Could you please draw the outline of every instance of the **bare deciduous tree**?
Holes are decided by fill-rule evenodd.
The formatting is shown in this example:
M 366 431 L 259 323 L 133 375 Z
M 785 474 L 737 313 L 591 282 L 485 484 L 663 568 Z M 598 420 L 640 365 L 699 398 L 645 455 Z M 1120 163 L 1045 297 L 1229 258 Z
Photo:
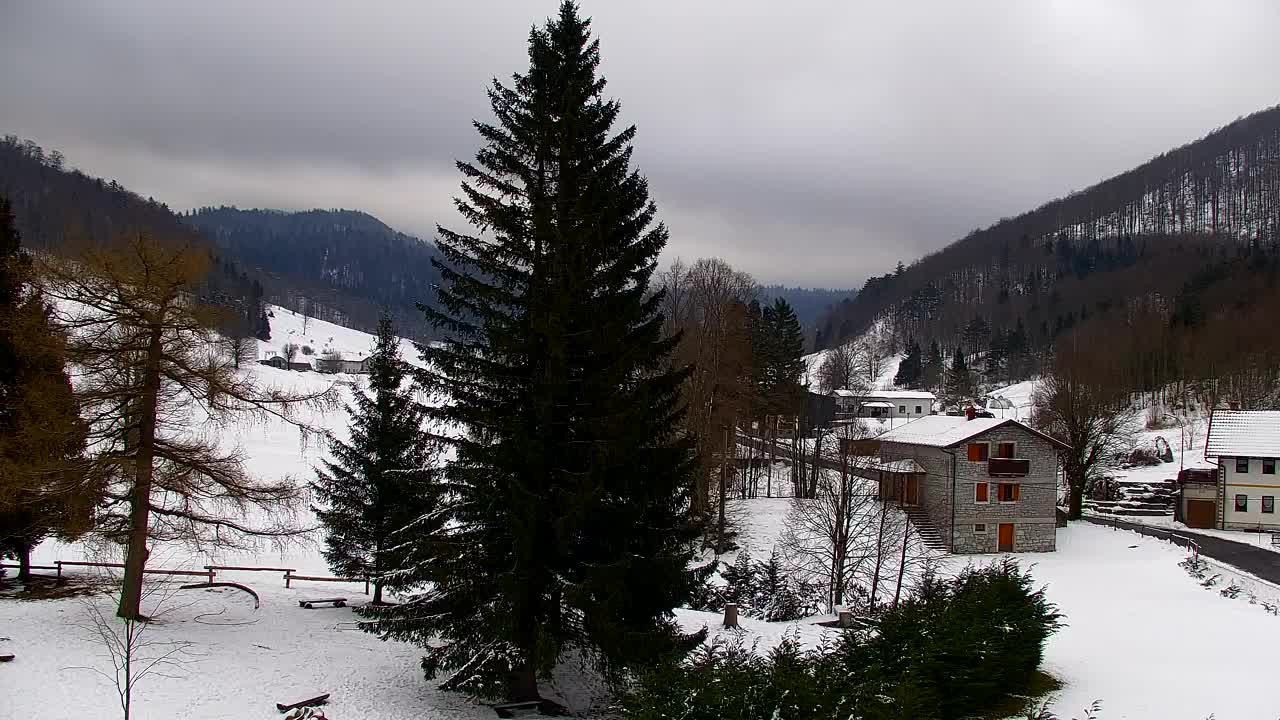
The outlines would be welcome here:
M 829 350 L 825 355 L 818 370 L 820 387 L 825 392 L 840 389 L 860 389 L 864 387 L 859 370 L 859 361 L 857 349 L 853 342 L 840 344 Z
M 1114 367 L 1107 358 L 1087 347 L 1090 343 L 1075 334 L 1057 346 L 1054 359 L 1034 391 L 1032 425 L 1070 446 L 1063 456 L 1069 494 L 1068 517 L 1076 520 L 1081 516 L 1083 499 L 1086 488 L 1108 469 L 1116 467 L 1133 444 L 1134 417 L 1123 383 L 1116 376 Z
M 291 515 L 303 500 L 299 487 L 289 480 L 259 481 L 246 472 L 240 452 L 220 447 L 217 435 L 204 430 L 238 421 L 278 419 L 299 427 L 305 439 L 311 430 L 296 417 L 303 407 L 323 410 L 336 404 L 333 389 L 307 394 L 258 387 L 252 378 L 236 371 L 231 359 L 218 350 L 214 331 L 221 311 L 197 302 L 194 290 L 207 270 L 208 254 L 186 243 L 168 243 L 135 234 L 110 245 L 87 247 L 73 259 L 47 257 L 41 261 L 49 295 L 60 300 L 57 319 L 68 332 L 67 358 L 76 369 L 75 393 L 89 426 L 95 466 L 109 480 L 106 509 L 100 520 L 108 534 L 127 544 L 119 616 L 138 620 L 149 543 L 177 540 L 225 545 L 247 536 L 283 537 L 298 532 Z M 256 526 L 246 521 L 250 508 L 264 509 L 267 522 Z
M 902 512 L 887 502 L 880 502 L 878 483 L 867 478 L 874 477 L 874 458 L 856 454 L 848 441 L 859 439 L 853 431 L 828 438 L 829 450 L 816 459 L 823 467 L 809 497 L 793 498 L 779 547 L 789 567 L 802 581 L 815 583 L 827 589 L 827 603 L 833 612 L 837 606 L 850 605 L 871 609 L 884 602 L 882 593 L 899 593 L 902 585 L 927 556 L 927 552 Z
M 100 675 L 113 685 L 118 697 L 123 719 L 130 720 L 135 704 L 135 697 L 139 684 L 149 676 L 174 677 L 190 657 L 190 650 L 194 643 L 188 641 L 156 639 L 150 631 L 156 621 L 179 608 L 171 603 L 177 588 L 168 580 L 148 584 L 140 600 L 148 605 L 148 620 L 137 618 L 113 618 L 105 614 L 95 595 L 83 601 L 87 619 L 79 627 L 87 632 L 89 639 L 103 647 L 110 666 L 110 671 L 95 667 L 81 667 Z
M 751 395 L 751 340 L 746 307 L 756 293 L 757 285 L 750 275 L 737 271 L 720 259 L 702 259 L 689 266 L 678 260 L 658 278 L 664 289 L 663 312 L 668 334 L 682 333 L 672 362 L 690 367 L 692 372 L 685 388 L 688 428 L 697 439 L 699 455 L 703 464 L 691 496 L 691 513 L 697 522 L 710 521 L 713 510 L 711 483 L 727 483 L 733 476 L 733 449 L 739 423 L 748 417 Z M 722 512 L 717 512 L 715 521 L 717 544 L 724 535 L 720 531 Z M 714 493 L 718 498 L 727 497 L 727 493 L 717 489 Z

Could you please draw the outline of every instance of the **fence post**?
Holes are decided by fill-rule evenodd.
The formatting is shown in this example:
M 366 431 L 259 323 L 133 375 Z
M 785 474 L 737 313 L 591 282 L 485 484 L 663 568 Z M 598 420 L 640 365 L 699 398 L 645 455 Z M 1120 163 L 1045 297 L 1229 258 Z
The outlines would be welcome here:
M 369 595 L 370 578 L 367 574 L 364 579 L 365 583 L 364 594 Z
M 290 582 L 291 578 L 290 577 L 292 570 L 286 570 L 284 577 L 286 589 L 290 588 Z

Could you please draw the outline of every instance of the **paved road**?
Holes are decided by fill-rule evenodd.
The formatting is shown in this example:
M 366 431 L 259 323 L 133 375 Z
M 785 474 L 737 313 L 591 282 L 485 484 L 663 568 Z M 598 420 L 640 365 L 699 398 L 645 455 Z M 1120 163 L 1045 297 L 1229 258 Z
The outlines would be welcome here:
M 1170 535 L 1177 535 L 1190 538 L 1198 544 L 1201 554 L 1238 568 L 1270 582 L 1280 584 L 1280 553 L 1252 545 L 1203 534 L 1188 530 L 1170 530 L 1109 518 L 1100 518 L 1093 516 L 1087 516 L 1082 519 L 1099 525 L 1114 526 L 1135 531 L 1148 536 L 1169 539 Z

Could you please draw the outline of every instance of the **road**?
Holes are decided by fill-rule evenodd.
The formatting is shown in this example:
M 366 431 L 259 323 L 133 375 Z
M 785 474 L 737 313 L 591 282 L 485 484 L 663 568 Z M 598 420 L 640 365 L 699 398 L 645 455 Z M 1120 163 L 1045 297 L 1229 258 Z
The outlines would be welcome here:
M 1081 519 L 1100 525 L 1114 526 L 1135 531 L 1148 536 L 1168 539 L 1171 534 L 1191 538 L 1199 547 L 1200 553 L 1220 562 L 1233 566 L 1269 582 L 1280 584 L 1280 553 L 1245 543 L 1228 540 L 1183 529 L 1173 530 L 1148 526 L 1116 519 L 1087 516 Z

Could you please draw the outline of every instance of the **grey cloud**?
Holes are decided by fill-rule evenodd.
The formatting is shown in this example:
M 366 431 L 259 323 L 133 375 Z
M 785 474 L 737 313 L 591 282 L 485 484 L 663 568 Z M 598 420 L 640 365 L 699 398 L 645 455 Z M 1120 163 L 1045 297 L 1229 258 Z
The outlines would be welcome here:
M 1075 0 L 1069 3 L 906 3 L 653 0 L 644 3 L 598 0 L 583 3 L 601 40 L 609 92 L 624 101 L 624 121 L 639 125 L 636 155 L 672 231 L 671 256 L 720 255 L 763 280 L 844 286 L 933 250 L 975 228 L 1101 179 L 1277 100 L 1280 15 L 1269 0 L 1229 2 Z M 457 223 L 449 200 L 458 181 L 451 162 L 475 153 L 471 119 L 488 117 L 483 87 L 522 68 L 527 30 L 555 10 L 555 0 L 440 2 L 169 2 L 164 0 L 94 3 L 17 3 L 0 26 L 0 128 L 64 150 L 73 163 L 90 173 L 106 175 L 179 208 L 224 203 L 289 207 L 340 206 L 366 208 L 406 231 L 430 237 L 436 223 Z

